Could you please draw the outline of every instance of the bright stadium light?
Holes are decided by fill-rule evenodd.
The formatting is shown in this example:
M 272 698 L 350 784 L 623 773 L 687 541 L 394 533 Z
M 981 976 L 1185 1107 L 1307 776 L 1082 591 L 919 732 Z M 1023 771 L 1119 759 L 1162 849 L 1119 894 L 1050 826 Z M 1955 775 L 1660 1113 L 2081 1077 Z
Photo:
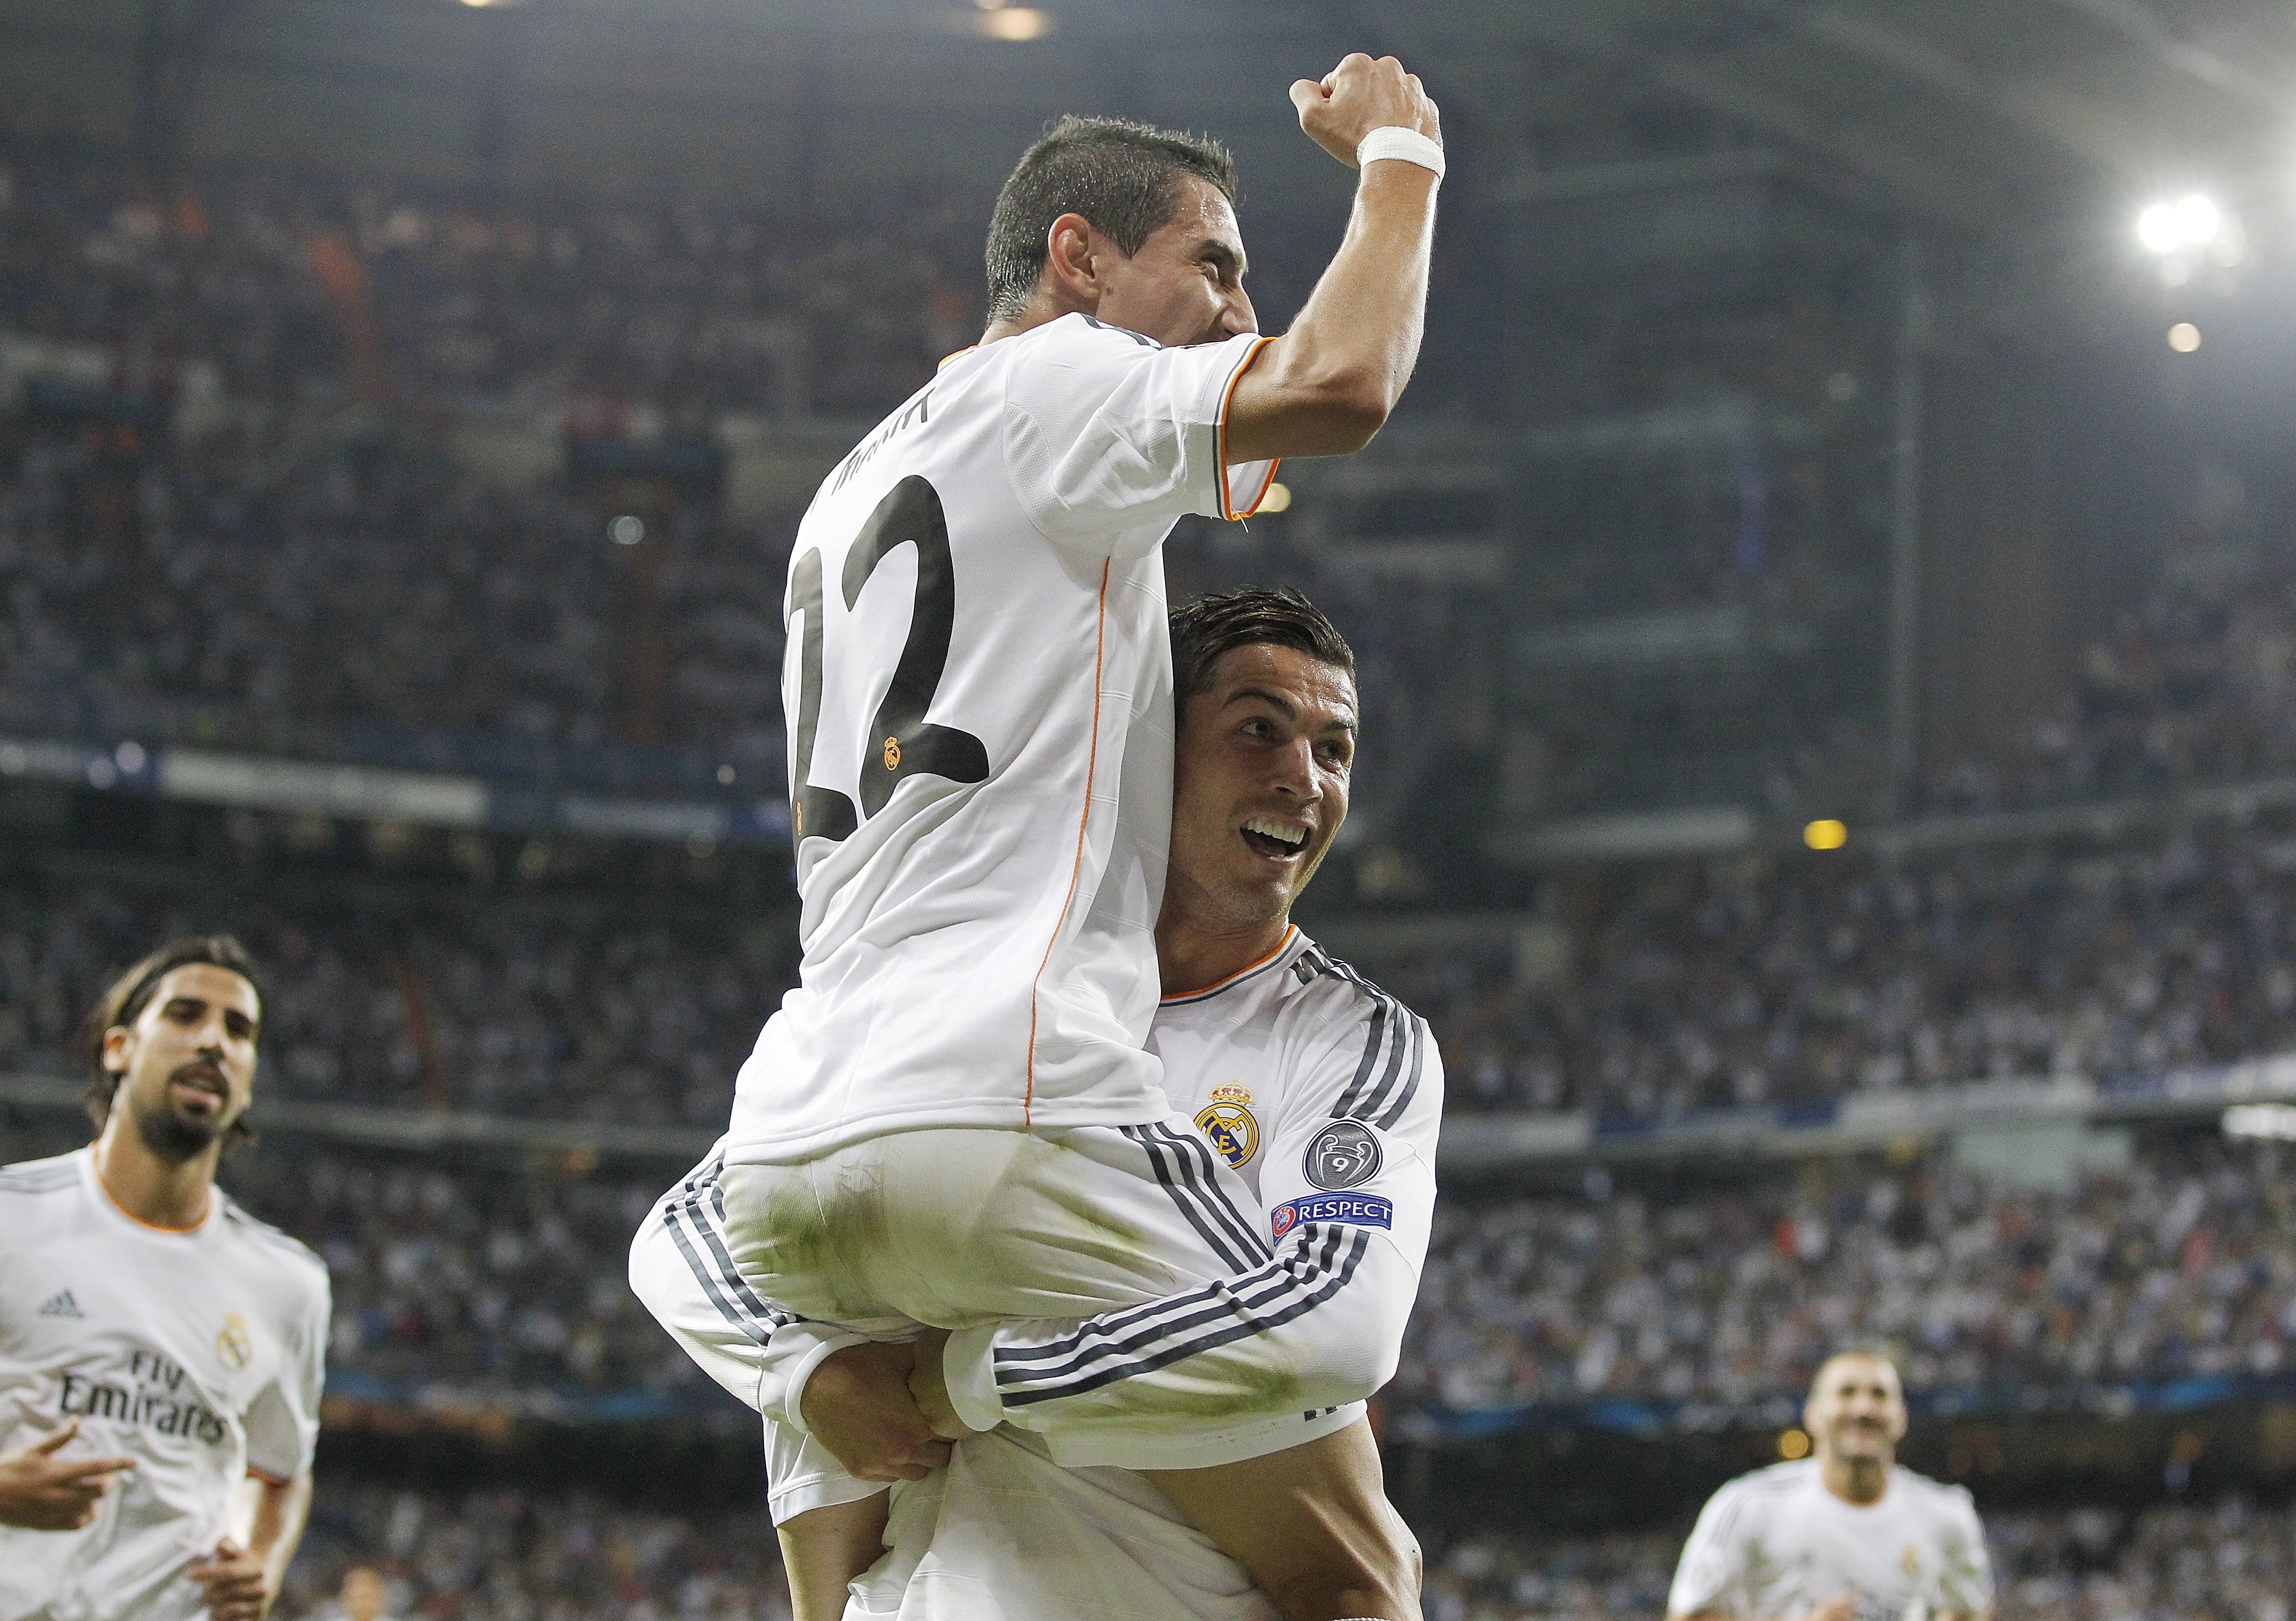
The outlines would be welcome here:
M 2167 204 L 2154 204 L 2145 209 L 2138 218 L 2137 231 L 2140 241 L 2148 251 L 2163 254 L 2174 251 L 2180 243 L 2175 208 Z
M 2222 1118 L 2222 1129 L 2226 1136 L 2264 1139 L 2296 1140 L 2296 1107 L 2283 1104 L 2259 1104 L 2232 1107 L 2226 1109 Z
M 1292 505 L 1293 494 L 1290 487 L 1281 482 L 1271 482 L 1258 509 L 1259 513 L 1267 514 L 1282 513 Z
M 997 9 L 984 12 L 974 20 L 980 31 L 997 39 L 1017 42 L 1029 41 L 1041 37 L 1051 30 L 1053 19 L 1050 13 L 1040 10 L 1013 6 L 1001 6 Z
M 2205 195 L 2194 193 L 2175 202 L 2158 202 L 2145 208 L 2137 218 L 2137 234 L 2142 245 L 2153 253 L 2166 255 L 2215 242 L 2226 227 L 2220 207 Z
M 2170 327 L 2167 335 L 2168 345 L 2177 353 L 2187 354 L 2196 351 L 2202 345 L 2202 335 L 2196 325 L 2189 322 L 2179 322 Z
M 2202 244 L 2213 240 L 2220 229 L 2222 221 L 2220 211 L 2214 202 L 2203 195 L 2193 194 L 2180 201 L 2174 208 L 2175 218 L 2183 240 L 2188 243 Z
M 1809 822 L 1803 830 L 1803 839 L 1807 847 L 1814 851 L 1827 852 L 1842 848 L 1848 841 L 1848 830 L 1844 822 L 1833 819 L 1822 819 Z

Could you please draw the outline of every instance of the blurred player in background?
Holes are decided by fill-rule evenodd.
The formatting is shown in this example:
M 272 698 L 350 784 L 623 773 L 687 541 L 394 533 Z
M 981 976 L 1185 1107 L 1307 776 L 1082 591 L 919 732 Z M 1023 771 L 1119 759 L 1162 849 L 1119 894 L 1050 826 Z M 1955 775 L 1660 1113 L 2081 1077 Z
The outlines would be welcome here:
M 1442 1067 L 1424 1023 L 1324 953 L 1291 922 L 1289 913 L 1345 820 L 1357 732 L 1352 653 L 1327 618 L 1294 593 L 1250 589 L 1193 603 L 1171 616 L 1179 731 L 1170 875 L 1156 934 L 1164 993 L 1150 1037 L 1169 1095 L 1254 1196 L 1244 1255 L 1218 1291 L 1259 1299 L 1330 1251 L 1329 1288 L 1245 1342 L 1268 1370 L 1360 1365 L 1365 1384 L 1382 1384 L 1394 1365 L 1415 1294 L 1431 1217 Z M 772 1496 L 801 1621 L 858 1616 L 961 1617 L 982 1590 L 1012 1621 L 1106 1615 L 1263 1621 L 1277 1612 L 1243 1569 L 1179 1516 L 1150 1476 L 1106 1468 L 1062 1469 L 1033 1428 L 1044 1404 L 1082 1395 L 1185 1419 L 1193 1389 L 1184 1361 L 1167 1370 L 1120 1350 L 1135 1329 L 1201 1312 L 1216 1290 L 1194 1290 L 1081 1323 L 1006 1325 L 989 1338 L 987 1367 L 954 1371 L 995 1387 L 1004 1427 L 957 1445 L 952 1465 L 921 1483 L 895 1485 L 890 1534 L 883 1493 L 840 1469 L 824 1444 L 868 1456 L 910 1402 L 905 1380 L 881 1371 L 873 1389 L 848 1379 L 781 1397 L 794 1422 L 769 1424 Z M 1374 1443 L 1359 1402 L 1292 1419 L 1335 1464 L 1357 1521 L 1389 1520 Z M 739 1378 L 742 1347 L 688 1277 L 676 1322 L 708 1367 Z M 1304 1510 L 1277 1477 L 1255 1511 L 1272 1518 Z M 819 1329 L 794 1323 L 776 1334 L 775 1355 L 791 1356 Z M 660 1249 L 672 1242 L 660 1222 L 640 1240 Z M 847 1582 L 869 1571 L 847 1610 Z
M 1817 1372 L 1803 1412 L 1813 1455 L 1751 1472 L 1722 1486 L 1702 1510 L 1681 1558 L 1669 1599 L 1669 1621 L 1990 1621 L 1994 1588 L 1983 1532 L 1969 1493 L 1896 1466 L 1894 1453 L 1908 1426 L 1898 1370 L 1883 1354 L 1851 1351 L 1831 1357 Z
M 235 941 L 217 935 L 177 940 L 114 983 L 89 1020 L 90 1111 L 101 1134 L 88 1149 L 0 1169 L 0 1621 L 259 1621 L 279 1591 L 308 1513 L 331 1302 L 326 1268 L 308 1248 L 246 1214 L 214 1182 L 226 1143 L 245 1132 L 264 1005 L 250 960 Z
M 355 1565 L 345 1572 L 329 1617 L 331 1621 L 393 1621 L 389 1613 L 390 1584 L 381 1571 L 371 1565 Z
M 1215 144 L 1112 120 L 1066 120 L 1027 152 L 1000 195 L 988 241 L 991 324 L 829 475 L 806 514 L 791 555 L 785 687 L 804 956 L 800 978 L 741 1072 L 729 1134 L 681 1191 L 684 1258 L 734 1325 L 762 1345 L 791 1312 L 889 1342 L 948 1329 L 955 1429 L 995 1428 L 1003 1392 L 980 1378 L 1001 1322 L 1077 1319 L 1207 1286 L 1256 1262 L 1249 1194 L 1166 1097 L 1144 1039 L 1156 1006 L 1155 926 L 1170 843 L 1173 708 L 1160 545 L 1181 514 L 1241 517 L 1265 494 L 1279 456 L 1351 453 L 1384 424 L 1416 362 L 1442 154 L 1436 107 L 1398 62 L 1357 56 L 1291 90 L 1304 131 L 1360 175 L 1344 242 L 1289 332 L 1264 339 L 1246 292 L 1233 160 Z M 1061 1461 L 1188 1471 L 1235 1464 L 1289 1448 L 1334 1512 L 1346 1486 L 1301 1440 L 1300 1415 L 1361 1400 L 1367 1364 L 1282 1374 L 1239 1343 L 1332 1283 L 1336 1251 L 1285 1274 L 1265 1311 L 1228 1297 L 1193 1318 L 1144 1329 L 1129 1349 L 1202 1391 L 1188 1413 L 1136 1414 L 1079 1388 L 1038 1407 L 1036 1421 Z M 1201 1526 L 1221 1527 L 1293 1621 L 1417 1613 L 1403 1543 L 1365 1563 L 1373 1531 L 1335 1538 L 1318 1513 L 1288 1514 L 1251 1542 L 1267 1497 L 1266 1469 L 1170 1490 Z M 1297 854 L 1303 834 L 1238 832 L 1256 847 Z M 921 1436 L 905 1469 L 946 1458 Z

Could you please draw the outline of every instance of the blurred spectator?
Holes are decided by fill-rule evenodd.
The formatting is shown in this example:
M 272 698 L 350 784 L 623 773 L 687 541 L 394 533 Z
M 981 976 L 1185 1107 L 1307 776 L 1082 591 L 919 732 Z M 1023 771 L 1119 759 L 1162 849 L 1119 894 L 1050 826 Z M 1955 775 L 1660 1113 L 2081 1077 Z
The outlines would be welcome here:
M 2296 1361 L 2296 1208 L 2269 1145 L 2158 1150 L 2061 1195 L 2003 1189 L 1942 1162 L 1889 1172 L 1842 1161 L 1838 1180 L 1644 1194 L 1444 1201 L 1391 1400 L 1400 1411 L 1432 1405 L 1464 1411 L 1615 1399 L 1742 1406 L 1800 1390 L 1826 1351 L 1847 1342 L 1883 1342 L 1894 1347 L 1909 1391 L 2064 1392 L 2135 1380 L 2286 1373 Z M 628 1295 L 624 1274 L 628 1237 L 678 1166 L 642 1164 L 595 1168 L 584 1157 L 386 1153 L 295 1141 L 233 1157 L 223 1180 L 250 1208 L 309 1243 L 330 1264 L 337 1300 L 329 1368 L 342 1390 L 390 1403 L 430 1395 L 477 1404 L 644 1392 L 709 1407 L 717 1393 Z M 54 1117 L 38 1131 L 0 1131 L 4 1161 L 62 1151 L 85 1136 Z
M 586 1495 L 520 1490 L 404 1491 L 324 1477 L 316 1493 L 310 1526 L 275 1612 L 283 1621 L 330 1621 L 350 1613 L 347 1570 L 373 1562 L 390 1614 L 483 1621 L 789 1621 L 788 1596 L 774 1533 L 762 1502 L 688 1515 L 622 1508 Z M 340 1609 L 325 1596 L 342 1587 Z
M 688 1123 L 721 1128 L 730 1111 L 734 1074 L 795 973 L 795 940 L 782 928 L 750 929 L 737 917 L 633 924 L 603 911 L 506 909 L 349 920 L 330 907 L 291 908 L 217 894 L 184 903 L 88 890 L 68 904 L 47 905 L 15 889 L 0 892 L 0 1066 L 52 1069 L 103 978 L 156 941 L 196 929 L 236 932 L 264 964 L 275 990 L 265 1034 L 264 1083 L 269 1096 L 392 1107 L 452 1107 L 475 1112 L 571 1116 L 631 1124 Z
M 2087 1508 L 1985 1516 L 2000 1586 L 2000 1614 L 2041 1621 L 2127 1621 L 2130 1617 L 2205 1617 L 2231 1621 L 2287 1621 L 2296 1581 L 2296 1510 L 2259 1510 L 2233 1498 L 2210 1507 L 2157 1507 L 2132 1515 L 2117 1509 Z M 1463 1539 L 1430 1562 L 1423 1603 L 1429 1621 L 1597 1621 L 1607 1617 L 1661 1614 L 1682 1533 L 1648 1533 L 1548 1543 L 1487 1533 Z
M 354 1561 L 376 1560 L 392 1614 L 452 1616 L 462 1621 L 606 1620 L 780 1621 L 789 1614 L 774 1540 L 760 1506 L 684 1516 L 619 1508 L 594 1498 L 533 1491 L 410 1491 L 321 1480 L 311 1530 L 275 1613 L 284 1621 L 330 1621 L 348 1611 L 324 1600 Z M 2259 1509 L 2236 1497 L 2211 1505 L 2126 1509 L 2083 1507 L 1985 1516 L 2001 1587 L 2001 1612 L 2037 1621 L 2117 1621 L 2143 1617 L 2210 1617 L 2229 1621 L 2287 1621 L 2296 1581 L 2296 1509 Z M 1675 1529 L 1557 1540 L 1483 1530 L 1431 1551 L 1423 1598 L 1428 1621 L 1595 1621 L 1660 1613 L 1683 1532 Z
M 1816 1101 L 1859 1092 L 2073 1073 L 2104 1077 L 2218 1063 L 2296 1047 L 2296 876 L 2289 847 L 2254 834 L 2195 836 L 2083 855 L 2021 848 L 1970 852 L 1898 863 L 1844 854 L 1792 860 L 1760 858 L 1602 871 L 1558 889 L 1558 917 L 1574 948 L 1564 976 L 1526 985 L 1504 959 L 1449 956 L 1368 965 L 1385 986 L 1429 1016 L 1445 1047 L 1456 1107 L 1589 1108 L 1606 1115 L 1664 1119 L 1702 1108 Z
M 2060 1194 L 2005 1189 L 1943 1164 L 1890 1172 L 1841 1162 L 1834 1180 L 1651 1197 L 1628 1191 L 1600 1201 L 1553 1197 L 1442 1205 L 1394 1396 L 1402 1406 L 1431 1401 L 1463 1411 L 1611 1396 L 1737 1403 L 1802 1387 L 1827 1352 L 1847 1343 L 1891 1345 L 1909 1392 L 1981 1386 L 2064 1388 L 2140 1378 L 2277 1372 L 2289 1366 L 2296 1324 L 2296 1201 L 2282 1190 L 2275 1148 L 2220 1145 L 2150 1156 Z

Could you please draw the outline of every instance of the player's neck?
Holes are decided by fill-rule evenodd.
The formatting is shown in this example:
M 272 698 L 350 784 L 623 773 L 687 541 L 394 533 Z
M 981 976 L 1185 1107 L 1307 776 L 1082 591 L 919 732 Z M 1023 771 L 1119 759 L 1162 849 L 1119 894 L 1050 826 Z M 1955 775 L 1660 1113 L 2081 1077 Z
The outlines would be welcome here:
M 123 1213 L 146 1226 L 185 1231 L 198 1228 L 206 1219 L 212 1200 L 215 1169 L 219 1156 L 219 1144 L 187 1160 L 174 1160 L 154 1152 L 138 1135 L 125 1108 L 115 1110 L 94 1148 L 95 1173 L 104 1192 Z
M 1829 1455 L 1821 1460 L 1821 1478 L 1827 1490 L 1838 1498 L 1855 1506 L 1866 1507 L 1879 1501 L 1886 1493 L 1890 1465 L 1889 1458 L 1845 1459 Z
M 1282 947 L 1292 928 L 1287 912 L 1272 919 L 1227 925 L 1195 917 L 1168 903 L 1155 928 L 1161 990 L 1165 996 L 1182 995 L 1212 987 L 1266 959 Z
M 1094 314 L 1094 309 L 1063 296 L 1057 288 L 1041 282 L 1018 315 L 992 318 L 980 341 L 984 345 L 1027 333 L 1073 313 Z

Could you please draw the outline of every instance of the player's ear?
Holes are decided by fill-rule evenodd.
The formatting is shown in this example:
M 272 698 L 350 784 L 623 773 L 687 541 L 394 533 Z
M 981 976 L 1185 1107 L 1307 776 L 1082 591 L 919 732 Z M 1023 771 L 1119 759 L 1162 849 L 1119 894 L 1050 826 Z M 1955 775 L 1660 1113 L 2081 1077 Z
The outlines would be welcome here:
M 1080 214 L 1070 212 L 1059 216 L 1048 228 L 1046 262 L 1044 275 L 1052 278 L 1066 302 L 1095 302 L 1099 292 L 1098 237 L 1090 223 Z
M 107 1073 L 117 1075 L 124 1074 L 127 1066 L 125 1050 L 131 1035 L 128 1029 L 121 1025 L 111 1025 L 103 1033 L 101 1048 L 101 1065 Z

